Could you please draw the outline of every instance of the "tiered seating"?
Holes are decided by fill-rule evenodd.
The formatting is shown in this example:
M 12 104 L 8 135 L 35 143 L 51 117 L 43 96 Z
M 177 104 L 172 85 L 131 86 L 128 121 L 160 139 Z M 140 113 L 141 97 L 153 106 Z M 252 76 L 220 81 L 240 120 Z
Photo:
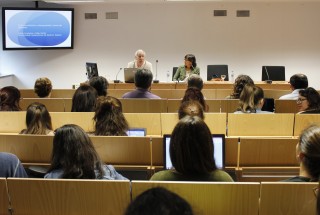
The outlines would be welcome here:
M 66 215 L 91 214 L 123 214 L 127 206 L 130 202 L 130 181 L 108 181 L 108 182 L 100 180 L 61 180 L 39 179 L 30 179 L 8 178 L 7 183 L 12 207 L 15 214 L 30 214 L 28 215 L 38 214 L 57 215 L 55 214 Z
M 289 137 L 293 136 L 294 114 L 228 114 L 228 136 L 239 136 L 237 137 L 244 136 L 285 136 Z
M 6 179 L 4 178 L 0 178 L 0 215 L 4 215 L 9 214 L 9 210 L 8 212 L 9 206 L 9 201 L 7 192 L 6 183 Z
M 316 199 L 313 192 L 313 188 L 317 187 L 319 183 L 297 183 L 263 182 L 261 183 L 260 198 L 260 204 L 259 215 L 282 214 L 298 215 L 305 214 L 316 214 Z
M 275 99 L 275 113 L 296 113 L 298 112 L 297 103 L 296 105 L 296 100 L 283 100 Z
M 0 179 L 0 189 L 1 193 L 0 204 L 0 214 L 8 214 L 9 207 L 14 214 L 58 214 L 62 215 L 85 214 L 123 214 L 131 200 L 131 195 L 133 200 L 144 191 L 154 187 L 163 187 L 179 195 L 189 202 L 192 207 L 195 214 L 201 214 L 205 215 L 216 214 L 232 215 L 235 214 L 243 215 L 252 214 L 267 215 L 272 214 L 288 214 L 292 215 L 305 214 L 315 214 L 316 202 L 313 192 L 313 188 L 319 185 L 316 183 L 288 183 L 278 182 L 274 183 L 270 182 L 254 183 L 206 182 L 168 182 L 146 181 L 132 181 L 131 186 L 129 181 L 116 181 L 61 179 L 29 179 L 13 178 L 3 179 Z M 10 195 L 11 204 L 7 201 Z
M 295 117 L 294 132 L 294 136 L 299 136 L 303 130 L 307 127 L 311 125 L 316 125 L 320 126 L 320 114 L 297 114 Z
M 204 120 L 210 129 L 211 132 L 215 134 L 225 134 L 226 132 L 226 120 L 227 114 L 225 113 L 207 113 Z M 179 120 L 178 118 L 178 114 L 174 113 L 162 113 L 161 116 L 161 121 L 162 135 L 167 134 L 171 134 L 175 126 Z
M 197 182 L 156 182 L 136 181 L 132 181 L 132 195 L 133 199 L 143 192 L 151 188 L 160 186 L 165 188 L 182 196 L 185 200 L 189 202 L 193 209 L 195 214 L 221 214 L 226 215 L 243 214 L 258 214 L 259 204 L 259 193 L 260 183 L 229 183 Z
M 238 163 L 236 171 L 238 180 L 241 181 L 278 181 L 295 176 L 299 174 L 299 164 L 296 158 L 296 146 L 298 142 L 297 138 L 276 138 L 268 137 L 270 138 L 249 137 L 245 138 L 241 136 L 240 141 L 239 150 Z

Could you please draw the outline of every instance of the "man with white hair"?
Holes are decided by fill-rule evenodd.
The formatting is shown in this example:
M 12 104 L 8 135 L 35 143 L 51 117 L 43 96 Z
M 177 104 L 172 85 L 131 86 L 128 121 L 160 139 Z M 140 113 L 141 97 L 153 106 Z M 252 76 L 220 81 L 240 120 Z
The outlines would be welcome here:
M 135 52 L 135 60 L 128 63 L 127 68 L 131 68 L 146 69 L 152 72 L 152 64 L 149 62 L 145 60 L 146 52 L 140 49 Z

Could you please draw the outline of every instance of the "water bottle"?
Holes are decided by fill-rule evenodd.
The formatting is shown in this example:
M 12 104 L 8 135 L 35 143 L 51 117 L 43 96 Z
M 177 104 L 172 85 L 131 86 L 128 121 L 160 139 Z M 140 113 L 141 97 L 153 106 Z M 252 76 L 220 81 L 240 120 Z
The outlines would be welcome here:
M 232 71 L 231 74 L 231 82 L 234 83 L 234 71 Z
M 167 71 L 167 82 L 171 81 L 170 80 L 170 71 Z

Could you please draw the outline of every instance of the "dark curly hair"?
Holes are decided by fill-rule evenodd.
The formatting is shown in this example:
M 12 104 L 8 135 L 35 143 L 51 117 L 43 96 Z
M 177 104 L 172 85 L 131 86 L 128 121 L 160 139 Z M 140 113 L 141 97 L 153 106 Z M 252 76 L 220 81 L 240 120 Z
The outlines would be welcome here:
M 239 99 L 240 97 L 240 95 L 246 84 L 254 84 L 254 81 L 247 75 L 239 75 L 235 80 L 234 86 L 233 88 L 233 92 L 230 96 L 231 99 Z

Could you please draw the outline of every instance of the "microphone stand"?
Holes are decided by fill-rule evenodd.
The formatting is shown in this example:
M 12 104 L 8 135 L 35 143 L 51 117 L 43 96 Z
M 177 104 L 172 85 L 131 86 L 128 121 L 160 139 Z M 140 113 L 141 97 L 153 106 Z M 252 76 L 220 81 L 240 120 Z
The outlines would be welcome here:
M 271 84 L 272 83 L 272 79 L 271 81 L 267 70 L 267 66 L 265 66 L 265 68 L 266 74 L 268 79 L 264 81 L 268 84 Z
M 121 67 L 116 75 L 116 80 L 114 80 L 114 83 L 120 83 L 120 80 L 117 79 L 118 75 L 122 69 Z

